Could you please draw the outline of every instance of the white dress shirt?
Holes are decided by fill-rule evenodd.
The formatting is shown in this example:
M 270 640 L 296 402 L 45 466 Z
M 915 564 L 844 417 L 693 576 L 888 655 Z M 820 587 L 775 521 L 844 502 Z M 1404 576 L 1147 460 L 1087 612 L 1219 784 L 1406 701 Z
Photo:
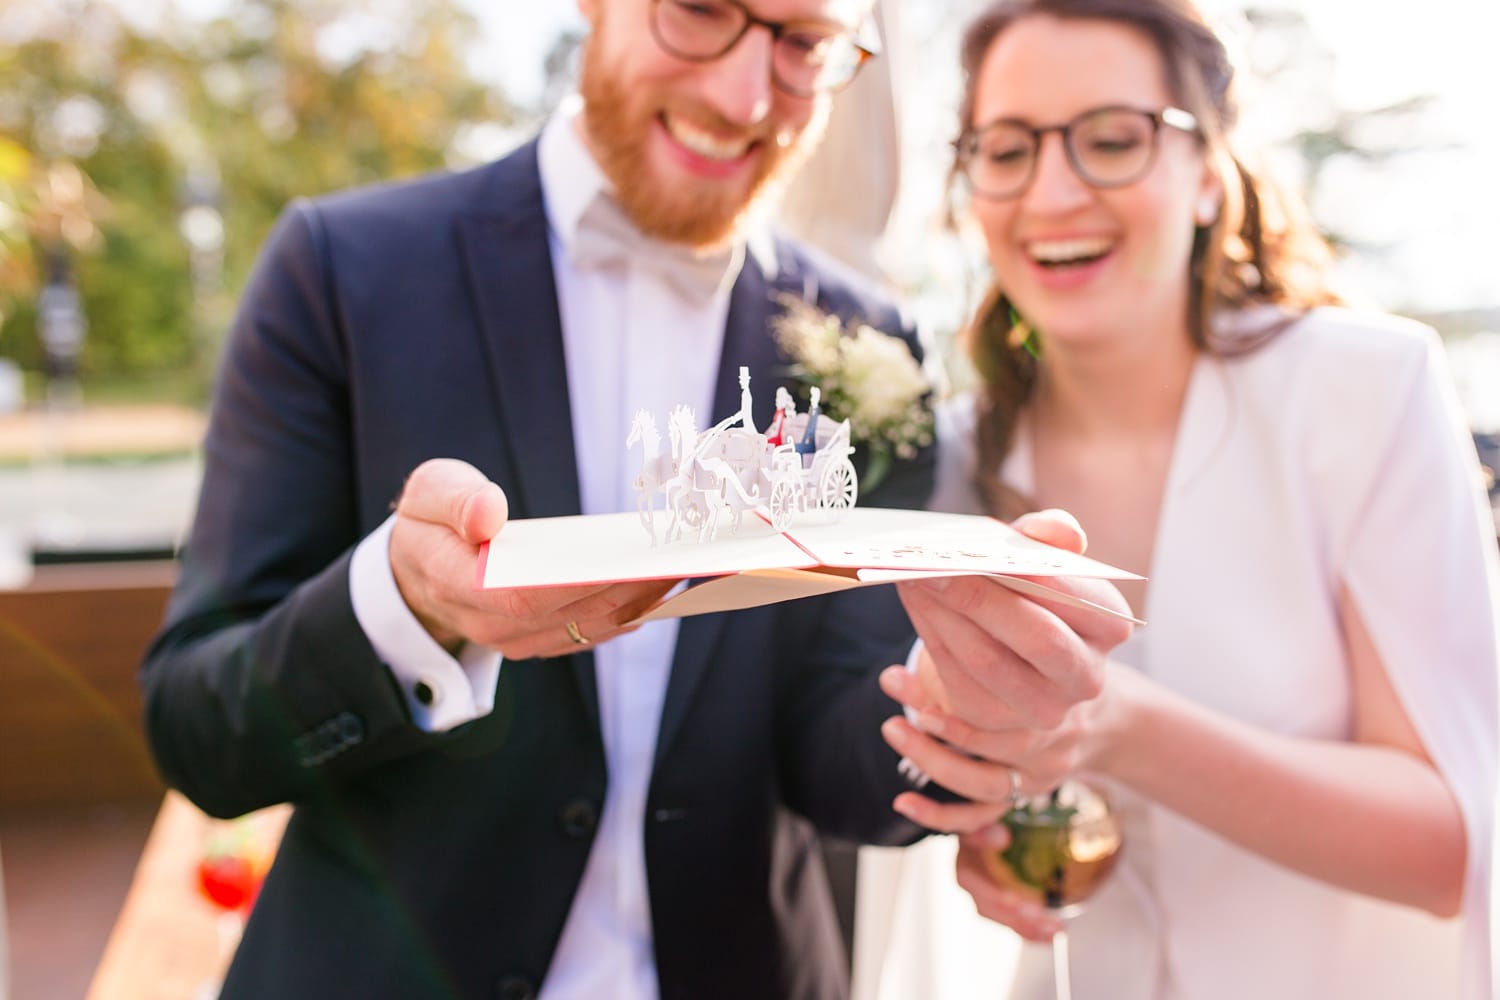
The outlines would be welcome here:
M 640 460 L 624 443 L 635 409 L 649 408 L 664 428 L 667 408 L 682 402 L 695 408 L 699 428 L 713 424 L 712 400 L 731 288 L 744 254 L 738 247 L 729 257 L 723 283 L 707 301 L 689 302 L 655 275 L 626 261 L 597 268 L 576 266 L 573 255 L 581 218 L 596 198 L 608 197 L 610 186 L 575 130 L 581 104 L 573 99 L 542 129 L 538 155 L 560 311 L 583 514 L 635 510 L 633 482 Z M 676 619 L 651 623 L 593 648 L 602 734 L 610 782 L 587 866 L 541 992 L 543 1000 L 582 1000 L 606 996 L 620 1000 L 654 1000 L 658 994 L 644 855 L 644 813 L 661 712 L 678 631 Z M 418 726 L 443 731 L 491 711 L 501 664 L 494 651 L 470 647 L 455 660 L 431 639 L 401 600 L 389 566 L 390 521 L 359 544 L 351 564 L 351 594 L 357 620 L 398 681 Z M 419 683 L 431 696 L 417 699 Z

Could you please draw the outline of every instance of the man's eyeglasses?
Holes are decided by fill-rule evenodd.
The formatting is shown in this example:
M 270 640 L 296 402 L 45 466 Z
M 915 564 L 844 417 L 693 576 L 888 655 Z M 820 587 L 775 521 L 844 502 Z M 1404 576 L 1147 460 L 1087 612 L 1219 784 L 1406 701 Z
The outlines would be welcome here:
M 1014 119 L 1001 119 L 965 132 L 955 143 L 958 165 L 975 194 L 994 199 L 1009 199 L 1023 195 L 1034 177 L 1042 140 L 1050 132 L 1059 133 L 1070 164 L 1080 179 L 1099 189 L 1125 186 L 1145 175 L 1154 160 L 1162 126 L 1194 134 L 1199 130 L 1198 120 L 1189 112 L 1170 106 L 1158 112 L 1114 106 L 1086 111 L 1065 124 L 1039 127 Z
M 873 37 L 856 40 L 856 32 L 841 24 L 816 20 L 776 22 L 757 17 L 737 0 L 653 0 L 651 26 L 656 40 L 666 52 L 683 60 L 705 62 L 727 55 L 753 26 L 766 27 L 773 38 L 771 76 L 776 86 L 794 96 L 808 98 L 842 88 L 852 80 L 864 62 L 879 52 L 879 44 Z

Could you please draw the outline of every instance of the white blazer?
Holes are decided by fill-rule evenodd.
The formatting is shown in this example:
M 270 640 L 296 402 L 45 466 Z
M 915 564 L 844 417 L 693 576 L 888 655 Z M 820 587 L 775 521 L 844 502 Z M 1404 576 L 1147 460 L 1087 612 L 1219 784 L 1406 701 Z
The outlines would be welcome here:
M 1351 727 L 1350 683 L 1336 608 L 1338 586 L 1347 583 L 1415 728 L 1461 804 L 1470 846 L 1462 917 L 1448 921 L 1330 887 L 1270 863 L 1159 807 L 1126 796 L 1127 844 L 1122 874 L 1072 926 L 1073 983 L 1079 997 L 1202 998 L 1464 998 L 1493 998 L 1491 869 L 1497 768 L 1500 559 L 1473 445 L 1450 382 L 1440 343 L 1430 329 L 1410 321 L 1325 308 L 1312 313 L 1265 347 L 1241 358 L 1200 357 L 1191 377 L 1155 540 L 1146 621 L 1119 657 L 1189 698 L 1269 730 L 1309 738 L 1346 739 Z M 975 512 L 972 400 L 960 399 L 944 411 L 936 508 Z M 1043 950 L 1025 946 L 1015 996 L 1051 996 L 1050 965 Z M 1020 434 L 1002 476 L 1024 494 L 1033 484 L 1028 434 Z M 927 954 L 917 966 L 941 969 L 947 961 Z M 972 952 L 953 961 L 983 964 Z M 951 865 L 931 877 L 952 879 Z

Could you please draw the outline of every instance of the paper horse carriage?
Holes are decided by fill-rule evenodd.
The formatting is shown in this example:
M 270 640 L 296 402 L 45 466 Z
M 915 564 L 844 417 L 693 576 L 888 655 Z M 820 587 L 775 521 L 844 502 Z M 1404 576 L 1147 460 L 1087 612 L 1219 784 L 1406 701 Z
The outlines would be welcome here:
M 713 540 L 726 514 L 736 534 L 745 510 L 762 512 L 778 532 L 786 529 L 796 515 L 818 509 L 839 517 L 855 505 L 858 493 L 857 473 L 851 463 L 850 422 L 820 418 L 820 390 L 812 388 L 812 404 L 808 412 L 798 414 L 788 392 L 779 389 L 777 414 L 766 434 L 757 431 L 751 418 L 748 368 L 740 368 L 741 410 L 703 432 L 696 430 L 693 408 L 680 404 L 672 409 L 667 420 L 669 450 L 664 452 L 654 416 L 644 408 L 636 412 L 625 447 L 642 446 L 642 465 L 635 484 L 638 513 L 655 546 L 658 495 L 670 517 L 663 538 L 671 543 L 690 530 L 697 541 Z

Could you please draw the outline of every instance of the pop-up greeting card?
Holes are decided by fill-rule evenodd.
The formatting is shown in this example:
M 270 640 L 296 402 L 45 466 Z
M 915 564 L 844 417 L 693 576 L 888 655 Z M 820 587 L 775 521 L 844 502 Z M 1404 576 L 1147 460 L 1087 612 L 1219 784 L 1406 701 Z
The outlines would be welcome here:
M 857 507 L 830 521 L 808 516 L 781 532 L 761 513 L 744 516 L 739 530 L 695 544 L 661 545 L 646 536 L 635 513 L 528 519 L 509 522 L 481 551 L 479 587 L 487 588 L 549 587 L 658 579 L 694 580 L 642 616 L 647 620 L 745 608 L 869 585 L 936 576 L 986 575 L 1020 591 L 1071 604 L 1087 604 L 1038 580 L 1065 576 L 1137 580 L 1136 575 L 1031 539 L 992 517 Z
M 926 577 L 987 574 L 1017 590 L 1073 605 L 1096 606 L 1041 584 L 1035 578 L 1070 576 L 1127 579 L 1136 575 L 1029 539 L 1000 521 L 988 517 L 855 507 L 860 488 L 852 461 L 851 418 L 821 418 L 819 387 L 810 388 L 811 407 L 801 414 L 784 388 L 778 390 L 776 416 L 765 433 L 753 425 L 749 369 L 739 368 L 740 410 L 700 433 L 691 408 L 677 405 L 668 416 L 668 449 L 649 410 L 637 410 L 624 446 L 641 449 L 642 465 L 635 481 L 637 512 L 522 520 L 509 522 L 481 551 L 480 588 L 551 587 L 646 580 L 687 580 L 694 585 L 675 591 L 641 618 L 647 620 L 745 608 L 875 584 Z M 910 429 L 913 448 L 925 429 Z M 839 337 L 837 324 L 823 332 Z

